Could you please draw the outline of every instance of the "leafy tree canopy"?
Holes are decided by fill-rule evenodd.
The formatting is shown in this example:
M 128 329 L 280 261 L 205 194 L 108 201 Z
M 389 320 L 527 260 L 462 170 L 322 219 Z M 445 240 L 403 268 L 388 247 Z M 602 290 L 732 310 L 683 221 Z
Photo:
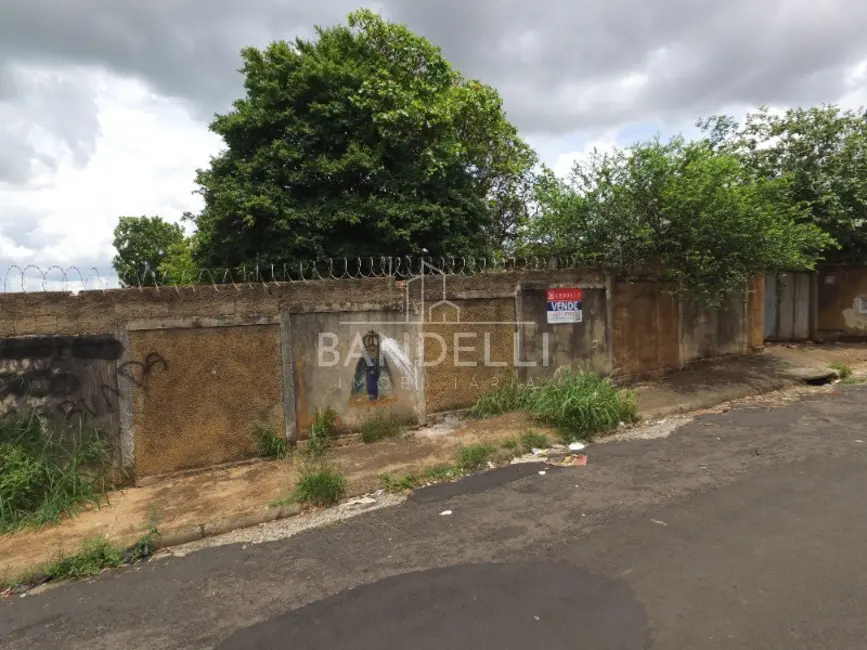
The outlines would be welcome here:
M 196 176 L 206 207 L 195 219 L 199 238 L 195 250 L 198 261 L 205 266 L 235 266 L 260 260 L 275 263 L 322 257 L 388 256 L 414 254 L 449 255 L 484 254 L 512 237 L 523 207 L 514 199 L 536 157 L 506 118 L 499 93 L 486 85 L 462 77 L 430 42 L 366 9 L 350 13 L 347 25 L 316 29 L 316 39 L 273 43 L 263 50 L 248 48 L 242 51 L 246 96 L 234 103 L 234 110 L 215 118 L 210 129 L 224 138 L 226 149 Z
M 541 216 L 531 221 L 524 235 L 525 249 L 538 248 L 576 257 L 584 263 L 626 273 L 658 264 L 679 289 L 707 304 L 718 304 L 728 292 L 743 287 L 748 277 L 771 268 L 812 268 L 821 250 L 832 242 L 817 226 L 805 221 L 803 208 L 788 201 L 793 180 L 786 175 L 770 178 L 755 174 L 734 154 L 714 151 L 707 141 L 689 142 L 676 138 L 667 143 L 654 140 L 606 155 L 595 155 L 588 164 L 577 164 L 569 180 L 561 181 L 549 172 L 541 176 L 536 190 Z
M 803 204 L 807 209 L 802 218 L 817 225 L 840 245 L 839 251 L 832 251 L 828 258 L 843 261 L 867 262 L 867 117 L 863 111 L 844 111 L 832 104 L 817 107 L 791 109 L 782 114 L 776 114 L 764 108 L 747 115 L 742 125 L 730 117 L 717 116 L 698 122 L 718 150 L 736 154 L 756 173 L 766 178 L 790 177 L 785 193 L 790 204 Z
M 130 217 L 120 217 L 114 232 L 114 244 L 117 254 L 113 259 L 113 265 L 122 286 L 132 286 L 141 284 L 152 285 L 157 282 L 157 273 L 172 248 L 184 242 L 184 233 L 179 225 L 167 222 L 157 216 Z

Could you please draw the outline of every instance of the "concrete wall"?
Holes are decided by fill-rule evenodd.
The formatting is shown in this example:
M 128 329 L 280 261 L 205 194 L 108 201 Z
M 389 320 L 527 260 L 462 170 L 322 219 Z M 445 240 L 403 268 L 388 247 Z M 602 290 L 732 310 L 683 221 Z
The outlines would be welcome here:
M 838 336 L 867 337 L 867 266 L 839 266 L 822 268 L 818 271 L 817 286 L 818 307 L 817 312 L 817 327 L 820 336 Z
M 289 315 L 290 323 L 291 348 L 293 352 L 294 405 L 299 440 L 306 438 L 316 411 L 330 408 L 335 411 L 340 429 L 358 430 L 368 418 L 380 416 L 418 423 L 424 419 L 424 393 L 421 388 L 423 380 L 418 371 L 421 345 L 419 324 L 407 323 L 404 313 L 381 311 L 298 313 Z M 371 395 L 366 384 L 366 368 L 364 337 L 371 332 L 378 334 L 382 358 L 376 392 Z M 402 354 L 383 352 L 382 345 L 386 337 L 402 348 Z
M 722 311 L 701 310 L 671 297 L 657 281 L 613 282 L 596 271 L 556 271 L 425 277 L 402 281 L 392 278 L 311 282 L 277 286 L 266 285 L 88 292 L 75 296 L 59 293 L 0 295 L 0 397 L 11 409 L 37 405 L 64 420 L 76 417 L 108 431 L 119 446 L 120 465 L 136 479 L 250 458 L 257 453 L 252 432 L 256 424 L 267 424 L 291 440 L 305 438 L 317 409 L 334 409 L 341 429 L 358 430 L 368 418 L 384 415 L 420 424 L 436 413 L 469 407 L 483 394 L 513 376 L 526 380 L 551 376 L 563 366 L 633 377 L 656 374 L 698 359 L 747 351 L 761 330 L 762 297 L 756 293 L 734 295 Z M 583 289 L 583 322 L 549 325 L 546 315 L 546 290 L 558 288 Z M 365 336 L 372 333 L 376 359 L 370 367 L 365 360 Z M 372 389 L 368 368 L 377 369 Z

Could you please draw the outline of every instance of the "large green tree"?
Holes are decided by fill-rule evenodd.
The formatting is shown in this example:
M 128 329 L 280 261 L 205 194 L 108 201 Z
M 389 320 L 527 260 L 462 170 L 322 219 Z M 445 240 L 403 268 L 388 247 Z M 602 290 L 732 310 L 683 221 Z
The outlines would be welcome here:
M 225 140 L 225 148 L 197 178 L 206 207 L 194 218 L 198 229 L 197 259 L 203 266 L 230 267 L 258 262 L 277 263 L 322 257 L 391 256 L 420 254 L 443 255 L 483 254 L 511 239 L 522 208 L 515 198 L 536 158 L 506 118 L 500 96 L 493 88 L 465 78 L 451 66 L 438 48 L 401 25 L 391 23 L 369 10 L 350 13 L 347 25 L 316 29 L 316 39 L 273 43 L 263 50 L 248 48 L 242 51 L 246 96 L 234 103 L 234 110 L 216 117 L 209 128 Z
M 788 176 L 791 180 L 786 192 L 789 203 L 805 205 L 804 218 L 818 226 L 836 240 L 840 248 L 829 250 L 829 258 L 844 261 L 867 262 L 867 121 L 864 111 L 844 111 L 832 104 L 809 108 L 793 108 L 781 114 L 763 108 L 747 115 L 742 125 L 730 117 L 718 116 L 698 122 L 718 150 L 738 155 L 756 173 L 766 178 Z
M 562 181 L 549 173 L 542 176 L 536 190 L 542 214 L 532 222 L 523 246 L 574 256 L 587 265 L 599 266 L 623 273 L 658 266 L 678 290 L 710 305 L 718 304 L 732 290 L 742 288 L 749 277 L 764 270 L 779 268 L 811 268 L 831 239 L 812 223 L 804 222 L 802 208 L 786 200 L 792 179 L 785 176 L 770 179 L 754 174 L 736 155 L 714 151 L 707 141 L 688 142 L 678 137 L 666 143 L 654 139 L 607 155 L 594 155 L 586 164 L 577 164 L 570 178 Z
M 170 223 L 157 216 L 127 217 L 120 217 L 114 232 L 114 244 L 117 254 L 113 259 L 113 265 L 122 286 L 153 285 L 159 281 L 159 269 L 166 259 L 171 249 L 184 242 L 184 232 L 178 224 Z

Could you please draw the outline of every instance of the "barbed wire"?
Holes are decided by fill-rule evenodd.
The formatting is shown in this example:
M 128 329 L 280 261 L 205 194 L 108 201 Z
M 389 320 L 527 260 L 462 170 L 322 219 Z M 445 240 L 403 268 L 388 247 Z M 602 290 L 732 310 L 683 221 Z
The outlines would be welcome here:
M 332 258 L 281 264 L 259 264 L 197 270 L 193 272 L 169 273 L 148 268 L 142 269 L 109 270 L 87 267 L 51 265 L 44 270 L 38 265 L 0 264 L 0 270 L 4 270 L 3 293 L 107 291 L 113 289 L 196 289 L 209 287 L 216 291 L 245 286 L 274 286 L 330 280 L 354 280 L 370 278 L 386 278 L 405 279 L 423 275 L 475 275 L 485 273 L 498 273 L 580 269 L 578 257 L 474 257 L 462 256 L 422 257 L 404 256 L 397 257 Z

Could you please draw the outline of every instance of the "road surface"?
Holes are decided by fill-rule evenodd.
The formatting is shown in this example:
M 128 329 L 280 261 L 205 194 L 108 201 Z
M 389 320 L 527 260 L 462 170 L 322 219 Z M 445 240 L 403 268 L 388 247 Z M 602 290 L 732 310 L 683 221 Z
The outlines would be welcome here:
M 0 603 L 0 649 L 325 648 L 492 648 L 649 649 L 859 649 L 867 646 L 867 387 L 846 387 L 779 408 L 745 408 L 697 418 L 666 439 L 593 445 L 588 466 L 547 471 L 508 468 L 418 492 L 404 504 L 269 544 L 219 547 L 105 574 L 96 579 Z

